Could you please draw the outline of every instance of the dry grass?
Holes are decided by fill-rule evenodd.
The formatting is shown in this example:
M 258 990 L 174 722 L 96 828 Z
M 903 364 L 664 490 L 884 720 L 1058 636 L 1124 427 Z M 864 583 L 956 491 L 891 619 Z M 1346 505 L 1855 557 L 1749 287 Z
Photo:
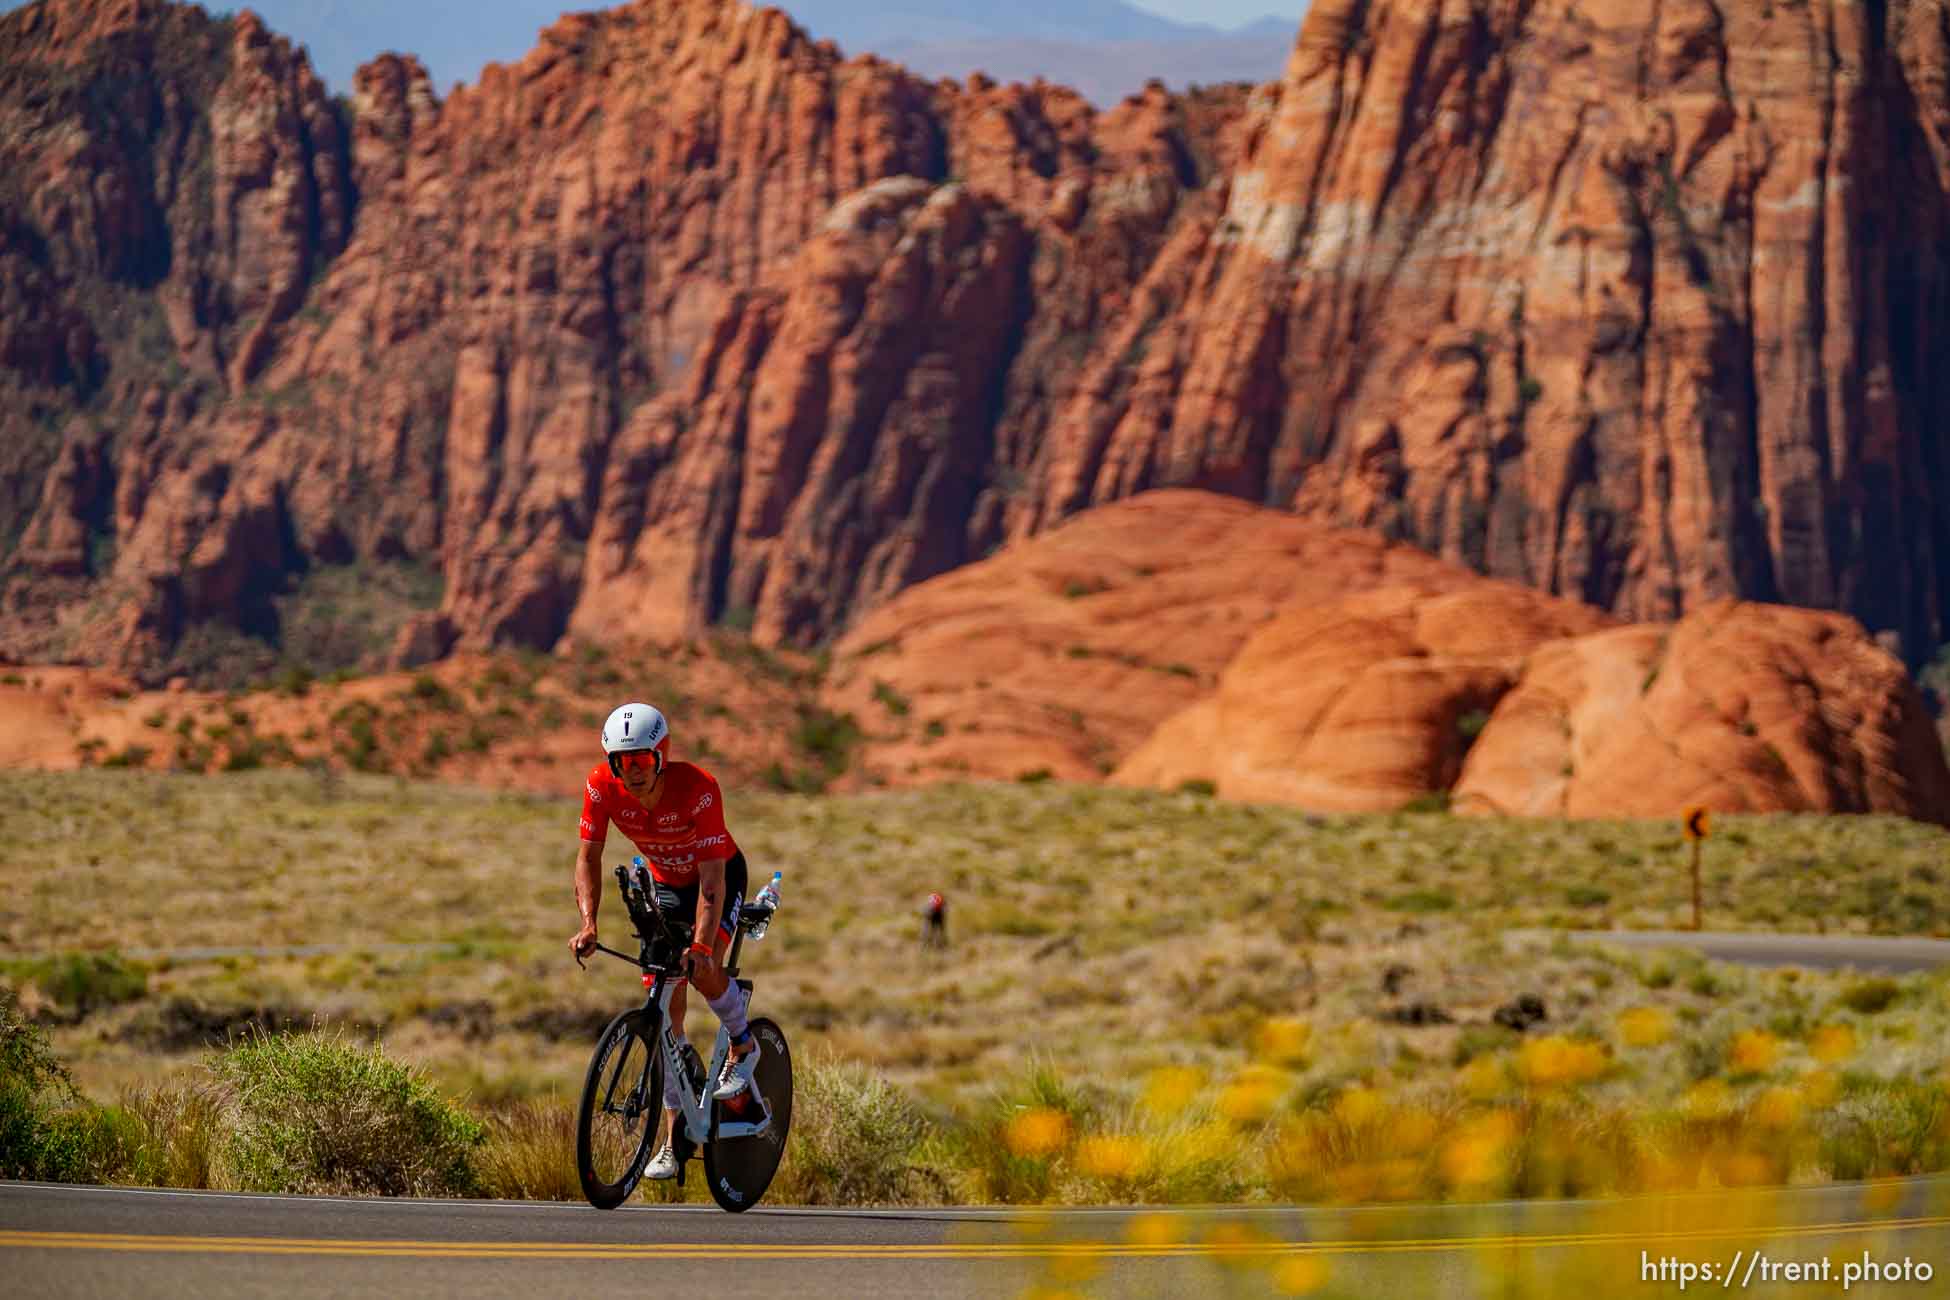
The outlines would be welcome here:
M 1463 1069 L 1517 1071 L 1524 1038 L 1491 1023 L 1492 1011 L 1524 992 L 1542 997 L 1550 1018 L 1534 1032 L 1609 1044 L 1611 1066 L 1577 1090 L 1592 1115 L 1658 1114 L 1703 1078 L 1737 1077 L 1736 1092 L 1808 1065 L 1816 1034 L 1842 1024 L 1855 1036 L 1851 1070 L 1869 1081 L 1933 1078 L 1950 1025 L 1941 977 L 1871 983 L 1847 975 L 1740 970 L 1676 953 L 1628 954 L 1548 938 L 1552 926 L 1670 925 L 1685 915 L 1687 888 L 1677 828 L 1664 824 L 1473 820 L 1437 814 L 1325 818 L 1201 797 L 1049 784 L 953 787 L 825 799 L 730 790 L 732 827 L 758 873 L 784 869 L 786 909 L 772 935 L 745 954 L 762 1010 L 784 1023 L 801 1057 L 828 1061 L 832 1115 L 870 1133 L 925 1120 L 917 1146 L 867 1178 L 863 1199 L 1210 1199 L 1301 1191 L 1284 1174 L 1214 1154 L 1220 1131 L 1193 1107 L 1158 1125 L 1139 1124 L 1143 1081 L 1159 1070 L 1191 1069 L 1218 1087 L 1253 1060 L 1256 1025 L 1302 1018 L 1312 1027 L 1306 1058 L 1283 1065 L 1276 1112 L 1302 1116 L 1355 1086 L 1450 1117 Z M 580 973 L 566 957 L 575 802 L 373 778 L 262 771 L 222 777 L 103 771 L 0 778 L 0 935 L 85 1091 L 108 1098 L 246 1025 L 361 1027 L 488 1120 L 508 1161 L 496 1184 L 554 1196 L 565 1184 L 554 1141 L 601 1018 L 638 995 L 630 972 L 609 963 Z M 1706 855 L 1710 925 L 1927 934 L 1950 918 L 1940 879 L 1950 834 L 1893 818 L 1723 818 Z M 1009 1119 L 1045 1084 L 1074 1098 L 1069 1155 L 1043 1169 L 999 1159 Z M 320 943 L 432 943 L 428 951 L 80 963 L 76 951 Z M 804 1163 L 781 1171 L 781 1194 L 816 1200 L 835 1175 L 808 1117 Z M 933 888 L 949 896 L 949 949 L 923 950 L 919 906 Z M 1627 1054 L 1616 1034 L 1627 1012 L 1661 1018 L 1665 1037 Z M 1728 1073 L 1756 1028 L 1778 1044 L 1771 1071 Z M 846 1081 L 853 1066 L 899 1091 L 873 1098 Z M 1509 947 L 1500 936 L 1507 927 L 1542 927 L 1547 937 Z M 88 978 L 39 989 L 36 971 L 79 972 Z M 1156 1158 L 1121 1166 L 1140 1130 Z M 605 939 L 624 940 L 613 899 L 604 906 Z M 892 1149 L 833 1132 L 833 1150 Z

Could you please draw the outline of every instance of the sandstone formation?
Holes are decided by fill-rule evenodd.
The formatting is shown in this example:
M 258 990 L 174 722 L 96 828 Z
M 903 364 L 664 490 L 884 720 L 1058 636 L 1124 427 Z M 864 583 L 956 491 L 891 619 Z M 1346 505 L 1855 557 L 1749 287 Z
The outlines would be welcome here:
M 1601 610 L 1458 572 L 1445 584 L 1390 585 L 1330 602 L 1293 604 L 1254 633 L 1221 674 L 1216 692 L 1168 720 L 1118 767 L 1114 781 L 1174 788 L 1190 779 L 1208 781 L 1224 797 L 1295 804 L 1324 811 L 1386 811 L 1455 785 L 1472 742 L 1504 695 L 1524 678 L 1527 658 L 1540 647 L 1601 629 L 1612 622 Z
M 1945 640 L 1950 591 L 1949 394 L 1932 365 L 1950 323 L 1944 194 L 1950 189 L 1950 0 L 1721 6 L 1709 0 L 1316 0 L 1277 84 L 1174 97 L 1156 86 L 1102 114 L 1061 86 L 934 83 L 808 38 L 781 13 L 724 0 L 648 0 L 560 20 L 527 57 L 441 99 L 413 59 L 388 55 L 361 69 L 349 101 L 328 99 L 302 55 L 247 12 L 225 20 L 161 0 L 43 0 L 0 17 L 0 654 L 117 666 L 153 683 L 179 671 L 236 678 L 316 655 L 292 630 L 321 622 L 318 587 L 385 568 L 417 604 L 391 621 L 394 664 L 489 647 L 749 623 L 762 642 L 815 645 L 857 626 L 895 592 L 1154 486 L 1197 486 L 1411 542 L 1464 566 L 1635 619 L 1669 619 L 1729 596 L 1843 610 L 1920 662 Z
M 1739 602 L 1712 604 L 1671 625 L 1609 626 L 1596 610 L 1480 579 L 1470 587 L 1432 597 L 1414 589 L 1384 588 L 1319 607 L 1291 607 L 1256 632 L 1221 675 L 1216 690 L 1164 723 L 1117 768 L 1113 781 L 1170 789 L 1190 780 L 1208 781 L 1225 797 L 1291 803 L 1323 811 L 1385 811 L 1448 791 L 1457 811 L 1537 816 L 1673 817 L 1695 804 L 1727 812 L 1884 812 L 1950 824 L 1950 770 L 1924 704 L 1900 662 L 1843 615 Z
M 1388 811 L 1446 794 L 1459 811 L 1561 816 L 1675 816 L 1694 803 L 1725 811 L 1880 811 L 1950 823 L 1950 772 L 1920 695 L 1901 664 L 1846 616 L 1750 603 L 1714 603 L 1674 624 L 1621 625 L 1604 610 L 1481 576 L 1370 532 L 1333 528 L 1215 494 L 1164 489 L 1086 512 L 1040 536 L 898 594 L 838 643 L 821 700 L 858 719 L 866 735 L 856 780 L 904 784 L 945 779 L 1103 779 L 1170 790 L 1201 782 L 1226 798 L 1288 803 L 1324 811 Z
M 1520 683 L 1498 704 L 1454 789 L 1458 808 L 1532 815 L 1655 816 L 1695 803 L 1726 811 L 1892 812 L 1950 823 L 1950 773 L 1923 702 L 1898 663 L 1844 616 L 1783 607 L 1725 602 L 1703 608 L 1674 625 L 1629 627 L 1547 646 L 1534 654 Z
M 1503 604 L 1528 601 L 1553 610 L 1558 625 L 1585 630 L 1608 622 L 1602 613 L 1498 584 L 1371 533 L 1328 527 L 1216 494 L 1164 489 L 1087 512 L 1045 534 L 905 592 L 877 610 L 837 644 L 824 702 L 859 719 L 867 737 L 862 762 L 866 777 L 903 783 L 957 777 L 1009 779 L 1041 771 L 1061 779 L 1097 780 L 1156 739 L 1184 710 L 1201 708 L 1239 653 L 1283 610 L 1308 611 L 1378 587 L 1404 602 L 1491 587 Z M 1490 628 L 1431 614 L 1453 646 L 1490 635 Z M 1195 763 L 1163 784 L 1215 775 L 1203 750 Z M 1286 678 L 1302 684 L 1309 669 L 1296 664 Z M 1486 656 L 1517 652 L 1483 640 Z

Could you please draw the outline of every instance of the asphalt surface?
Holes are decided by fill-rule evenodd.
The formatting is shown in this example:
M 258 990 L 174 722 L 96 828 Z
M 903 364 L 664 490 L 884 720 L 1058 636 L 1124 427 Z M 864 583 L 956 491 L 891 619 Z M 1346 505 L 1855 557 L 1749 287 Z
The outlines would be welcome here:
M 1513 938 L 1562 938 L 1644 949 L 1691 949 L 1715 960 L 1755 966 L 1834 969 L 1851 968 L 1867 972 L 1910 973 L 1950 965 L 1950 940 L 1902 937 L 1790 935 L 1744 932 L 1644 931 L 1570 931 L 1526 930 L 1509 932 Z
M 1029 1287 L 1077 1288 L 1101 1296 L 1329 1295 L 1438 1296 L 1679 1295 L 1678 1280 L 1659 1280 L 1662 1260 L 1723 1269 L 1769 1260 L 1829 1261 L 1831 1282 L 1742 1286 L 1747 1295 L 1842 1294 L 1842 1269 L 1866 1255 L 1880 1266 L 1907 1260 L 1912 1281 L 1870 1295 L 1950 1295 L 1950 1178 L 1747 1194 L 1723 1192 L 1605 1202 L 1540 1202 L 1333 1209 L 1078 1210 L 1023 1214 L 982 1210 L 832 1211 L 763 1207 L 736 1217 L 709 1207 L 632 1206 L 606 1213 L 583 1206 L 533 1203 L 278 1197 L 0 1183 L 0 1294 L 28 1296 L 297 1296 L 534 1297 L 562 1292 L 675 1292 L 711 1296 L 1020 1296 Z

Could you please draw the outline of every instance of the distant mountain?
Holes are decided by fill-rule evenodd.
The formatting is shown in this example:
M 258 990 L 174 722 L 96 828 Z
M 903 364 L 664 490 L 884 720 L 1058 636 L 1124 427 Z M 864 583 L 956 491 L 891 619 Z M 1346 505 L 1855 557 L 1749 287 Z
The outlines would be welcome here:
M 1041 76 L 1076 86 L 1100 105 L 1112 103 L 1156 77 L 1174 87 L 1234 80 L 1266 81 L 1278 76 L 1297 29 L 1298 17 L 1268 17 L 1236 29 L 1171 20 L 1117 0 L 897 0 L 889 5 L 860 0 L 788 0 L 780 6 L 815 37 L 835 40 L 848 54 L 869 52 L 908 63 L 925 76 L 962 78 L 978 70 L 1003 83 Z M 419 0 L 407 6 L 389 0 L 252 0 L 251 6 L 270 27 L 307 46 L 312 64 L 334 92 L 349 92 L 356 67 L 386 51 L 414 54 L 427 69 L 439 94 L 456 82 L 473 82 L 488 62 L 516 62 L 535 45 L 538 32 L 567 10 L 609 7 L 563 0 Z M 228 7 L 223 0 L 205 0 L 212 11 Z M 0 13 L 21 6 L 0 0 Z
M 1291 45 L 1294 31 L 1289 24 L 1268 22 L 1278 35 L 1219 34 L 1201 39 L 1125 41 L 1098 44 L 1030 39 L 990 39 L 892 45 L 882 52 L 923 77 L 960 79 L 977 70 L 999 82 L 1029 82 L 1039 78 L 1070 86 L 1101 107 L 1139 91 L 1147 80 L 1157 79 L 1173 90 L 1232 82 L 1262 83 L 1278 79 Z

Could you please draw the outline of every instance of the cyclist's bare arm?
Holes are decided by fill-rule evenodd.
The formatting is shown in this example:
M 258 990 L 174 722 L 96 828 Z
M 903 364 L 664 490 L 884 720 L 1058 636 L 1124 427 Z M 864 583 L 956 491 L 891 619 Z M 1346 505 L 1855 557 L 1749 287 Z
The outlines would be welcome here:
M 719 921 L 723 913 L 726 892 L 725 869 L 728 858 L 701 859 L 698 865 L 699 891 L 694 942 L 708 947 L 714 946 L 718 938 Z
M 579 957 L 591 952 L 597 937 L 597 914 L 601 896 L 600 877 L 602 847 L 587 840 L 580 841 L 575 868 L 575 895 L 582 926 L 570 944 L 573 952 Z

